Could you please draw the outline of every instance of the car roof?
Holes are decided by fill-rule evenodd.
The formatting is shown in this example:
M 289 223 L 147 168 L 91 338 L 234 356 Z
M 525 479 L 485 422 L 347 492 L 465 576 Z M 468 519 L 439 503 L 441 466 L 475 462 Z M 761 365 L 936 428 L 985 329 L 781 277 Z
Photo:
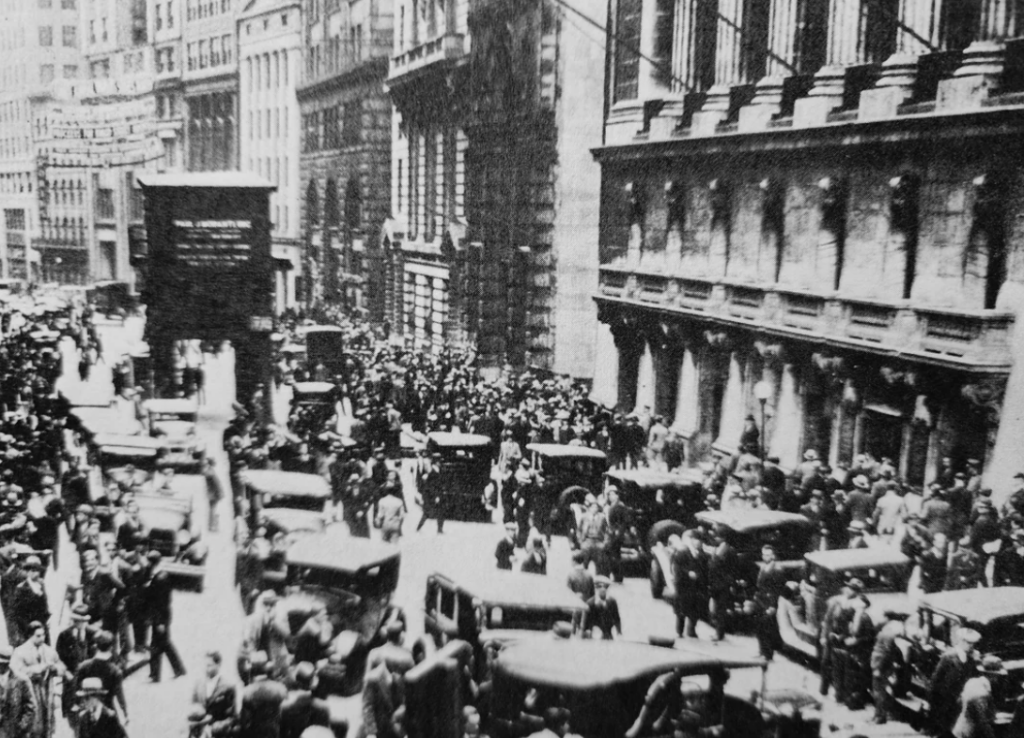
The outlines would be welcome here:
M 910 559 L 897 549 L 887 546 L 878 546 L 860 549 L 840 549 L 810 552 L 805 555 L 806 560 L 815 565 L 831 571 L 840 571 L 870 567 L 910 565 Z
M 922 599 L 922 606 L 942 614 L 953 616 L 966 623 L 988 626 L 998 621 L 1007 620 L 1011 621 L 1018 620 L 1024 621 L 1024 587 L 994 587 L 994 588 L 948 591 L 926 594 Z
M 744 533 L 773 528 L 786 525 L 811 526 L 811 521 L 805 516 L 795 513 L 791 513 L 761 509 L 738 509 L 736 510 L 715 510 L 698 512 L 695 517 L 698 521 L 718 525 L 722 525 L 740 533 Z
M 606 688 L 678 669 L 685 675 L 701 674 L 723 668 L 744 668 L 764 665 L 760 659 L 728 657 L 632 642 L 571 639 L 529 639 L 512 643 L 499 652 L 495 669 L 510 677 L 533 685 L 582 691 Z
M 400 558 L 400 549 L 392 544 L 347 535 L 337 530 L 328 530 L 299 538 L 286 551 L 286 562 L 291 565 L 324 568 L 350 573 L 358 573 Z
M 451 447 L 455 448 L 470 447 L 479 447 L 491 444 L 491 438 L 485 435 L 466 433 L 438 432 L 432 432 L 428 434 L 428 441 L 439 447 Z
M 165 443 L 156 438 L 147 436 L 110 433 L 99 433 L 94 436 L 94 443 L 100 448 L 100 452 L 122 455 L 130 455 L 137 452 L 143 455 L 152 455 L 164 447 Z
M 152 399 L 144 402 L 143 406 L 146 411 L 161 414 L 165 413 L 170 414 L 186 414 L 184 413 L 198 414 L 198 406 L 196 402 L 186 399 Z
M 588 606 L 561 581 L 534 574 L 501 570 L 477 570 L 469 569 L 455 577 L 436 572 L 433 576 L 437 579 L 446 581 L 455 588 L 486 604 L 507 607 L 557 608 L 583 611 Z
M 273 470 L 245 470 L 241 475 L 243 482 L 261 494 L 275 494 L 291 496 L 319 497 L 324 498 L 330 496 L 330 488 L 326 480 L 320 475 L 297 472 L 289 472 Z
M 311 333 L 344 333 L 344 331 L 341 327 L 332 325 L 311 325 L 307 326 L 299 326 L 296 330 L 297 335 L 305 335 Z
M 682 473 L 673 473 L 649 469 L 613 469 L 605 472 L 605 476 L 611 481 L 621 483 L 630 482 L 642 487 L 665 487 L 688 486 L 702 481 L 704 475 L 698 470 L 687 470 Z M 696 473 L 685 473 L 691 471 Z
M 335 385 L 329 382 L 324 382 L 311 381 L 307 382 L 296 382 L 293 386 L 293 390 L 295 394 L 325 394 L 334 389 Z
M 606 459 L 606 454 L 602 451 L 584 446 L 538 443 L 532 443 L 527 445 L 527 451 L 538 453 L 543 456 L 556 457 L 581 457 L 602 459 Z

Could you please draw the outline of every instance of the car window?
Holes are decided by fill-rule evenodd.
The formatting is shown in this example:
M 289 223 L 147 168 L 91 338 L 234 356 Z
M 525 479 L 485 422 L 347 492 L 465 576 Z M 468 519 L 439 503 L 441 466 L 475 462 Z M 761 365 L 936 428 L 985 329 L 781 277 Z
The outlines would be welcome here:
M 439 612 L 446 617 L 454 619 L 456 614 L 456 596 L 454 591 L 446 588 L 440 588 L 440 600 L 438 608 Z

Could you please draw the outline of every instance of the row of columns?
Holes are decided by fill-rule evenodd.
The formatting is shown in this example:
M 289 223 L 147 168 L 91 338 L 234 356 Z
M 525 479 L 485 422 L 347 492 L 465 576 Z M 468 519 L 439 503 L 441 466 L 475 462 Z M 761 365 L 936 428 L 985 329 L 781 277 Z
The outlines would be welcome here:
M 669 101 L 664 116 L 676 113 L 677 101 L 685 91 L 701 91 L 711 82 L 710 96 L 702 112 L 724 111 L 728 105 L 728 91 L 732 86 L 762 82 L 773 90 L 784 76 L 792 74 L 802 29 L 807 28 L 808 4 L 824 0 L 771 0 L 767 31 L 768 51 L 762 80 L 749 78 L 760 71 L 748 65 L 755 33 L 751 25 L 752 13 L 758 13 L 752 0 L 646 0 L 642 6 L 639 75 L 639 100 L 660 99 Z M 841 72 L 847 66 L 886 60 L 869 58 L 881 48 L 869 16 L 886 25 L 897 23 L 881 0 L 829 0 L 825 67 L 819 72 L 812 95 L 833 96 L 841 93 Z M 942 47 L 949 28 L 943 27 L 969 14 L 949 4 L 959 0 L 900 0 L 893 13 L 898 15 L 892 64 L 897 68 L 881 80 L 879 86 L 892 86 L 891 77 L 897 76 L 908 90 L 913 81 L 904 68 L 908 62 L 916 67 L 916 56 Z M 1024 31 L 1024 23 L 1015 0 L 982 0 L 974 28 L 975 42 L 965 53 L 964 66 L 958 76 L 980 73 L 978 63 L 971 58 L 985 52 L 983 72 L 991 74 L 993 41 L 997 44 Z M 673 34 L 672 60 L 658 60 L 658 33 L 671 26 Z M 709 79 L 705 56 L 713 51 L 713 79 Z M 659 22 L 659 16 L 673 11 L 673 25 Z M 664 67 L 671 68 L 672 75 L 665 74 Z M 713 49 L 708 34 L 715 40 Z

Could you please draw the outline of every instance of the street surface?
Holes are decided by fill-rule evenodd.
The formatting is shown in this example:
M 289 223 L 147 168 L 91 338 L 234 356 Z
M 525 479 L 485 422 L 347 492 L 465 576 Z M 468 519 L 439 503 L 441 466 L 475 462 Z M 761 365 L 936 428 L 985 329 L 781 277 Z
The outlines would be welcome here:
M 126 680 L 125 690 L 129 707 L 129 734 L 141 738 L 179 738 L 187 734 L 186 718 L 194 680 L 202 673 L 205 652 L 216 649 L 224 654 L 225 672 L 233 677 L 235 654 L 241 639 L 242 609 L 234 585 L 234 549 L 231 537 L 229 499 L 223 503 L 221 532 L 209 537 L 210 548 L 204 593 L 176 592 L 171 635 L 190 674 L 175 681 L 167 664 L 163 683 L 150 683 L 148 668 L 139 669 Z M 428 521 L 419 533 L 414 532 L 421 513 L 413 501 L 411 474 L 403 468 L 402 477 L 410 509 L 401 546 L 403 558 L 396 602 L 407 611 L 409 627 L 407 646 L 423 634 L 422 604 L 426 577 L 435 570 L 454 575 L 470 569 L 489 570 L 494 567 L 493 550 L 502 533 L 500 525 L 447 521 L 443 535 L 437 535 L 435 521 Z M 229 347 L 218 357 L 206 355 L 206 404 L 202 407 L 200 433 L 224 477 L 225 490 L 230 490 L 220 438 L 230 415 L 234 393 L 233 358 Z M 646 578 L 632 578 L 611 587 L 611 595 L 620 601 L 625 639 L 645 641 L 652 635 L 669 636 L 674 632 L 674 617 L 669 604 L 652 599 Z M 113 397 L 108 366 L 125 351 L 131 340 L 141 339 L 141 321 L 129 321 L 127 325 L 101 325 L 105 364 L 97 364 L 89 380 L 90 390 Z M 818 683 L 817 674 L 779 655 L 767 670 L 768 689 L 799 688 L 815 691 Z M 711 629 L 701 623 L 698 641 L 687 641 L 687 647 L 752 656 L 758 652 L 755 639 L 730 635 L 721 645 L 710 642 Z M 62 571 L 48 575 L 52 612 L 60 612 L 65 585 L 78 579 L 75 557 L 62 557 Z M 565 538 L 555 538 L 549 558 L 548 576 L 563 581 L 570 570 L 570 552 Z M 728 689 L 745 697 L 761 688 L 761 671 L 748 669 L 734 675 Z M 65 361 L 64 386 L 71 388 L 79 384 L 74 346 L 68 342 L 62 345 Z M 332 702 L 332 710 L 350 718 L 350 736 L 354 735 L 359 711 L 359 697 Z M 826 712 L 826 721 L 842 725 L 864 719 L 832 705 Z M 289 393 L 286 387 L 274 399 L 274 412 L 279 421 L 286 419 Z M 72 738 L 65 720 L 58 720 L 57 737 Z M 67 627 L 69 617 L 65 611 L 57 630 Z M 196 503 L 205 521 L 205 498 Z M 127 414 L 130 405 L 122 403 Z

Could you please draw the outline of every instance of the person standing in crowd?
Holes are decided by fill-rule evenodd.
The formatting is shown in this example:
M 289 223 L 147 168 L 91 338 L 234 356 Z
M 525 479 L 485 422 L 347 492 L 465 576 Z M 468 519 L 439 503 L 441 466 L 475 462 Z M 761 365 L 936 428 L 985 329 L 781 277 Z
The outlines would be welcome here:
M 11 670 L 12 651 L 9 646 L 0 646 L 0 738 L 24 738 L 31 736 L 36 724 L 37 705 L 30 682 L 25 678 Z
M 572 553 L 572 568 L 567 579 L 567 584 L 570 590 L 576 594 L 585 602 L 589 601 L 595 594 L 595 587 L 594 578 L 585 566 L 586 560 L 583 552 L 577 550 Z
M 757 618 L 756 633 L 761 656 L 768 661 L 773 660 L 776 646 L 776 630 L 775 615 L 779 598 L 785 586 L 785 574 L 779 567 L 776 560 L 776 551 L 773 546 L 767 545 L 762 548 L 762 562 L 757 577 L 754 599 L 755 617 Z
M 708 567 L 707 558 L 702 548 L 698 530 L 688 530 L 683 533 L 682 544 L 672 555 L 672 566 L 676 596 L 675 600 L 676 630 L 677 637 L 697 638 L 696 624 L 707 605 L 708 589 Z
M 192 703 L 202 708 L 204 712 L 202 723 L 206 734 L 212 738 L 232 735 L 236 727 L 237 711 L 236 707 L 237 687 L 221 674 L 222 658 L 220 651 L 210 651 L 205 656 L 205 674 L 196 684 L 192 694 Z
M 10 641 L 17 646 L 29 638 L 29 625 L 34 622 L 42 623 L 45 631 L 45 642 L 50 643 L 49 627 L 50 613 L 46 591 L 42 578 L 43 567 L 40 559 L 33 555 L 25 558 L 20 566 L 26 578 L 15 587 L 11 598 L 9 619 L 15 626 L 15 632 Z
M 844 692 L 847 706 L 854 710 L 863 709 L 867 703 L 871 681 L 871 655 L 875 639 L 875 628 L 868 611 L 870 603 L 867 597 L 861 594 L 850 600 L 853 613 L 845 642 L 848 658 L 844 676 Z
M 89 618 L 88 609 L 82 605 L 77 605 L 72 608 L 71 615 L 72 624 L 57 636 L 55 650 L 69 675 L 75 675 L 82 664 L 91 657 L 94 647 L 95 633 L 88 628 Z M 74 679 L 64 679 L 61 703 L 63 716 L 74 727 L 74 709 L 76 705 L 75 691 L 77 686 Z
M 720 641 L 725 638 L 729 615 L 734 604 L 733 586 L 738 568 L 738 559 L 734 548 L 721 531 L 715 531 L 713 540 L 715 547 L 708 559 L 708 608 L 715 630 L 715 640 Z
M 401 496 L 401 488 L 390 487 L 386 486 L 383 494 L 378 503 L 375 524 L 381 531 L 382 539 L 389 543 L 398 543 L 401 538 L 405 512 L 405 503 Z M 395 471 L 388 474 L 395 475 Z
M 30 682 L 36 705 L 35 728 L 28 734 L 28 738 L 48 738 L 52 735 L 54 727 L 53 694 L 53 679 L 59 676 L 66 676 L 66 671 L 55 651 L 45 641 L 46 629 L 41 622 L 34 622 L 29 624 L 26 630 L 27 640 L 14 650 L 10 662 L 11 670 Z
M 283 683 L 270 678 L 270 664 L 266 652 L 258 651 L 253 653 L 250 662 L 251 681 L 242 692 L 239 716 L 239 738 L 280 738 L 281 716 L 281 707 L 287 697 L 287 690 Z
M 311 725 L 330 727 L 330 710 L 327 703 L 315 697 L 312 692 L 312 685 L 315 674 L 314 664 L 307 662 L 300 662 L 294 667 L 291 680 L 292 684 L 281 707 L 281 727 L 280 738 L 300 738 Z
M 886 724 L 894 709 L 895 701 L 891 691 L 890 682 L 895 674 L 900 653 L 897 644 L 897 640 L 903 638 L 906 632 L 905 625 L 906 614 L 890 611 L 886 613 L 887 622 L 878 630 L 870 656 L 870 664 L 872 684 L 872 699 L 875 709 L 872 721 L 875 724 Z
M 420 531 L 428 518 L 435 517 L 437 524 L 437 533 L 442 535 L 446 515 L 445 490 L 442 489 L 440 481 L 440 466 L 441 456 L 438 452 L 431 455 L 430 464 L 416 478 L 416 489 L 417 503 L 422 507 L 422 515 L 415 531 Z
M 611 583 L 608 577 L 599 575 L 594 581 L 595 593 L 587 602 L 587 611 L 585 616 L 584 631 L 586 637 L 591 637 L 594 627 L 600 629 L 602 640 L 612 640 L 615 632 L 621 639 L 622 633 L 622 627 L 618 604 L 614 597 L 610 596 L 608 591 Z
M 391 729 L 392 716 L 401 702 L 400 686 L 388 667 L 387 661 L 382 653 L 374 652 L 367 660 L 367 664 L 362 693 L 362 726 L 359 734 L 360 738 L 395 738 Z
M 146 607 L 151 628 L 150 667 L 150 679 L 154 682 L 160 682 L 163 658 L 165 654 L 177 679 L 186 673 L 184 665 L 171 638 L 170 629 L 172 617 L 172 604 L 173 588 L 168 574 L 162 566 L 162 557 L 158 551 L 150 551 L 147 556 L 150 566 L 149 580 L 146 585 Z
M 584 567 L 589 567 L 592 562 L 598 575 L 608 575 L 608 569 L 604 549 L 608 534 L 608 522 L 595 497 L 589 494 L 586 500 L 587 510 L 581 521 L 579 534 L 580 538 L 580 549 L 585 559 Z
M 219 506 L 224 494 L 223 487 L 213 458 L 208 456 L 203 461 L 202 471 L 205 482 L 205 486 L 208 505 L 208 531 L 215 534 L 219 529 Z
M 108 694 L 99 678 L 87 678 L 81 683 L 77 695 L 82 704 L 79 713 L 77 731 L 77 738 L 127 738 L 127 733 L 114 710 L 104 704 L 104 699 Z
M 496 567 L 500 570 L 512 571 L 513 563 L 515 556 L 517 527 L 515 522 L 505 522 L 504 527 L 505 535 L 498 543 L 495 550 Z
M 940 657 L 931 677 L 928 697 L 930 726 L 934 735 L 945 736 L 950 734 L 959 716 L 960 709 L 959 704 L 960 698 L 969 679 L 975 674 L 977 666 L 976 644 L 981 640 L 981 634 L 972 629 L 961 629 L 953 646 Z
M 99 679 L 104 691 L 103 702 L 110 709 L 120 708 L 123 723 L 128 724 L 127 703 L 123 687 L 124 672 L 113 662 L 113 637 L 109 632 L 101 631 L 95 635 L 95 655 L 80 664 L 74 676 L 73 682 L 76 689 L 80 689 L 86 679 Z M 77 721 L 77 716 L 72 710 L 72 714 Z
M 967 681 L 960 696 L 960 711 L 952 730 L 953 738 L 994 738 L 995 734 L 996 715 L 991 678 L 1005 678 L 1007 671 L 998 656 L 990 654 L 983 657 L 974 676 Z

